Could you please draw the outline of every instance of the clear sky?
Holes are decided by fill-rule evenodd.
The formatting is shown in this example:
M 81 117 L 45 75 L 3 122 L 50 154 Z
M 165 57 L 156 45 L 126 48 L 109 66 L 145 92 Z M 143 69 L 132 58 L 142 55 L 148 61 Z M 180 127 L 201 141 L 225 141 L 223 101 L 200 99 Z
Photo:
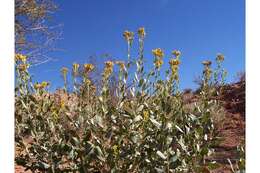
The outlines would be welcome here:
M 223 53 L 226 58 L 223 66 L 228 70 L 228 81 L 233 81 L 236 73 L 245 70 L 245 4 L 244 0 L 79 0 L 75 1 L 56 1 L 60 8 L 56 13 L 54 18 L 55 22 L 64 24 L 62 39 L 58 41 L 56 47 L 63 49 L 65 50 L 53 52 L 49 55 L 59 60 L 34 67 L 31 70 L 34 76 L 34 81 L 39 81 L 46 80 L 51 82 L 51 90 L 63 85 L 60 75 L 60 68 L 63 66 L 71 67 L 73 62 L 86 63 L 86 57 L 93 55 L 100 56 L 105 53 L 108 53 L 115 57 L 126 61 L 126 43 L 122 36 L 124 30 L 136 31 L 141 26 L 145 27 L 147 35 L 145 42 L 145 57 L 148 65 L 152 65 L 153 58 L 151 50 L 155 48 L 162 48 L 165 52 L 163 71 L 168 67 L 168 61 L 172 50 L 177 49 L 182 52 L 180 69 L 181 81 L 181 88 L 195 88 L 196 84 L 193 81 L 195 76 L 201 74 L 202 68 L 201 61 L 208 59 L 213 61 L 217 53 Z

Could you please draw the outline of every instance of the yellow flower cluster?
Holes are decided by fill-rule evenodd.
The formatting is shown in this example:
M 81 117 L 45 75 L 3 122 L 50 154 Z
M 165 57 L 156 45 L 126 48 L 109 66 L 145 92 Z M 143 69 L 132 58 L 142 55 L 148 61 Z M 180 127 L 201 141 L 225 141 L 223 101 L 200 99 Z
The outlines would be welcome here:
M 62 67 L 61 72 L 65 77 L 68 72 L 68 68 L 64 67 Z
M 134 35 L 134 33 L 129 31 L 125 31 L 123 34 L 124 37 L 126 41 L 130 43 L 131 42 L 132 42 Z
M 78 70 L 80 65 L 77 63 L 73 63 L 73 74 L 75 77 L 78 73 Z
M 19 64 L 18 67 L 19 70 L 22 71 L 26 71 L 28 69 L 30 65 L 28 64 Z
M 143 39 L 145 37 L 146 33 L 145 34 L 145 29 L 146 28 L 142 27 L 138 29 L 138 33 L 139 37 Z
M 15 61 L 22 61 L 24 64 L 27 60 L 27 56 L 20 54 L 15 54 Z
M 152 52 L 155 57 L 157 57 L 162 58 L 164 55 L 163 51 L 161 50 L 163 49 L 157 48 L 155 49 L 153 49 Z
M 116 61 L 116 64 L 119 65 L 121 71 L 124 71 L 125 69 L 125 65 L 123 61 Z
M 156 58 L 156 61 L 155 59 L 154 64 L 156 68 L 160 68 L 163 64 L 163 60 L 158 58 Z
M 207 61 L 203 61 L 202 64 L 205 66 L 209 66 L 213 63 L 211 61 L 205 60 Z
M 171 70 L 171 76 L 173 79 L 178 81 L 179 79 L 178 70 L 180 62 L 180 60 L 178 59 L 171 59 L 169 62 Z
M 119 147 L 116 145 L 115 144 L 112 148 L 113 149 L 113 153 L 116 157 L 119 153 Z
M 219 62 L 225 61 L 224 60 L 224 55 L 221 54 L 217 54 L 217 56 L 216 60 Z
M 155 57 L 154 64 L 156 68 L 160 68 L 163 64 L 163 60 L 162 59 L 164 55 L 163 51 L 159 48 L 155 49 L 153 49 L 152 52 Z
M 143 118 L 145 122 L 148 121 L 150 116 L 148 111 L 144 111 L 143 114 Z
M 84 68 L 86 73 L 88 73 L 94 70 L 94 65 L 92 64 L 84 64 Z
M 105 61 L 105 66 L 104 73 L 103 74 L 105 79 L 106 79 L 111 75 L 113 71 L 113 67 L 114 63 L 111 61 L 107 61 L 106 63 Z
M 171 59 L 169 63 L 171 67 L 174 66 L 178 66 L 180 64 L 180 60 L 176 59 Z
M 181 52 L 179 50 L 175 50 L 171 52 L 173 53 L 172 54 L 177 58 L 181 55 Z
M 36 83 L 34 86 L 35 89 L 43 89 L 47 87 L 48 85 L 49 87 L 49 83 L 45 81 L 41 82 L 43 83 Z
M 63 109 L 64 109 L 66 104 L 64 99 L 61 99 L 60 102 L 60 108 Z
M 172 51 L 172 53 L 175 57 L 176 58 L 172 58 L 169 62 L 171 70 L 171 78 L 177 81 L 179 81 L 178 69 L 180 64 L 180 62 L 179 58 L 181 54 L 181 52 L 177 50 L 173 50 L 175 51 Z
M 212 72 L 211 67 L 210 69 L 210 65 L 213 63 L 211 61 L 205 60 L 207 61 L 203 61 L 202 64 L 204 65 L 204 69 L 203 73 L 207 81 L 208 80 L 209 80 L 211 76 Z

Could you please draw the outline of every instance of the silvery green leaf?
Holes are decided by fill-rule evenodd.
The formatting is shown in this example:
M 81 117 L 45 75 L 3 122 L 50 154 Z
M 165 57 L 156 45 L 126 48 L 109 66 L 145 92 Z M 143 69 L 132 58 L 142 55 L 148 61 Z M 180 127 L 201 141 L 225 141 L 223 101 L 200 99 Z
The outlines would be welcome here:
M 101 95 L 99 98 L 98 96 L 99 101 L 103 102 L 103 97 Z
M 135 153 L 135 157 L 140 156 L 142 154 L 140 152 L 136 151 Z
M 163 169 L 155 167 L 155 168 L 157 172 L 158 173 L 164 173 L 165 171 Z
M 86 145 L 86 154 L 89 155 L 93 153 L 94 149 L 94 145 L 90 142 L 88 141 Z
M 135 88 L 134 87 L 130 89 L 130 92 L 133 97 L 135 97 Z
M 119 108 L 122 108 L 124 104 L 124 101 L 123 101 L 119 104 Z
M 152 162 L 148 159 L 146 159 L 144 160 L 148 163 L 150 163 Z
M 245 173 L 245 170 L 238 170 L 240 171 L 236 171 L 236 173 Z
M 178 141 L 178 142 L 181 146 L 184 151 L 188 150 L 187 149 L 187 147 L 185 146 L 183 137 L 181 136 L 179 140 Z
M 97 156 L 98 159 L 104 162 L 105 161 L 103 152 L 102 151 L 99 146 L 96 146 L 95 149 Z
M 135 80 L 138 81 L 139 81 L 139 79 L 137 75 L 137 73 L 135 73 Z
M 135 123 L 143 119 L 142 116 L 139 115 L 134 118 L 132 123 Z
M 196 148 L 198 152 L 200 151 L 200 147 L 199 144 L 196 144 Z
M 168 129 L 172 129 L 172 125 L 169 121 L 166 125 L 167 130 Z
M 167 139 L 167 145 L 170 145 L 172 141 L 173 138 L 168 136 Z
M 73 159 L 74 157 L 74 149 L 72 149 L 69 153 L 69 158 Z
M 76 137 L 72 137 L 72 138 L 76 145 L 79 145 L 80 143 L 80 142 Z
M 50 168 L 50 165 L 44 162 L 39 162 L 39 167 L 46 169 Z
M 197 120 L 197 117 L 195 115 L 191 114 L 189 114 L 189 116 L 192 120 L 193 121 Z
M 121 115 L 127 118 L 130 118 L 130 116 L 126 114 L 123 114 Z
M 185 125 L 186 131 L 188 134 L 190 132 L 190 128 L 189 127 Z
M 204 140 L 207 141 L 208 137 L 206 133 L 204 136 Z
M 150 118 L 150 120 L 158 129 L 161 128 L 161 123 L 160 123 L 154 119 L 152 118 Z
M 177 125 L 174 126 L 181 132 L 184 133 L 184 131 Z
M 230 159 L 228 157 L 227 161 L 229 162 L 231 170 L 233 171 L 231 172 L 235 172 L 233 165 Z
M 175 155 L 171 157 L 170 162 L 174 162 L 177 161 L 178 157 L 179 156 Z
M 141 87 L 143 85 L 144 81 L 144 79 L 140 79 L 138 86 Z
M 167 158 L 162 152 L 158 150 L 156 153 L 156 154 L 164 160 L 168 159 Z
M 145 105 L 141 105 L 137 108 L 137 112 L 141 112 L 143 110 L 144 106 Z

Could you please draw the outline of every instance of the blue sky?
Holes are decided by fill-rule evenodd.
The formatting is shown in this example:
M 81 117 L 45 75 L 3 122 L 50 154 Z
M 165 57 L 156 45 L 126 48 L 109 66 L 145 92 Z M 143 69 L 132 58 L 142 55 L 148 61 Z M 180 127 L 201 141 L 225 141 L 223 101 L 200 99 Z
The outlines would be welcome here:
M 51 90 L 63 85 L 60 75 L 60 68 L 64 66 L 71 67 L 72 62 L 85 63 L 88 56 L 95 55 L 99 58 L 102 54 L 107 53 L 119 59 L 126 60 L 126 44 L 122 36 L 123 30 L 128 30 L 135 31 L 142 26 L 146 28 L 147 36 L 145 40 L 145 57 L 149 68 L 152 64 L 153 58 L 151 50 L 155 48 L 162 48 L 165 52 L 164 65 L 162 70 L 166 70 L 170 54 L 172 50 L 177 49 L 182 52 L 180 69 L 181 81 L 181 88 L 196 88 L 196 84 L 193 81 L 195 76 L 201 74 L 202 68 L 201 61 L 208 59 L 213 61 L 217 53 L 223 53 L 226 58 L 224 66 L 228 71 L 228 81 L 233 81 L 236 73 L 245 70 L 245 4 L 244 0 L 144 0 L 80 0 L 76 1 L 57 1 L 59 8 L 54 17 L 55 22 L 64 24 L 62 39 L 57 42 L 56 47 L 63 49 L 65 51 L 58 51 L 50 53 L 50 56 L 58 60 L 34 67 L 30 70 L 34 76 L 34 81 L 40 81 L 45 80 L 50 81 L 52 85 Z M 137 40 L 135 40 L 135 45 L 137 45 Z

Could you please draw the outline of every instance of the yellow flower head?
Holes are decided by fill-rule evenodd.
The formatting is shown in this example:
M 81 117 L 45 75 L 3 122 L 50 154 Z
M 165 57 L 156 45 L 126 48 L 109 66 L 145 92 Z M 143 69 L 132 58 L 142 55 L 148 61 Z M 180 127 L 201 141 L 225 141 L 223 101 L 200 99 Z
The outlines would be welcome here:
M 172 50 L 172 54 L 176 57 L 179 57 L 181 54 L 182 53 L 178 50 L 174 50 L 173 52 Z
M 124 37 L 127 42 L 131 42 L 133 39 L 134 33 L 129 31 L 125 31 L 123 34 Z
M 113 67 L 114 63 L 111 61 L 107 61 L 106 63 L 105 61 L 105 67 L 103 75 L 104 75 L 104 78 L 108 78 L 112 73 L 113 71 Z
M 220 62 L 224 61 L 224 55 L 220 54 L 218 54 L 216 60 Z
M 61 99 L 60 102 L 60 108 L 63 109 L 64 109 L 66 104 L 64 99 Z
M 115 145 L 111 148 L 113 148 L 113 151 L 114 155 L 118 155 L 119 153 L 119 149 L 117 148 L 120 148 L 116 145 Z
M 206 66 L 209 66 L 213 63 L 211 61 L 205 60 L 207 61 L 203 61 L 202 64 Z
M 19 64 L 18 69 L 22 71 L 25 71 L 29 68 L 29 64 Z
M 144 38 L 146 34 L 145 32 L 145 28 L 143 27 L 142 27 L 138 29 L 138 34 L 140 38 Z
M 73 73 L 76 74 L 78 73 L 79 65 L 78 63 L 73 63 Z
M 156 58 L 157 57 L 162 58 L 164 55 L 163 51 L 159 48 L 155 48 L 157 49 L 153 49 L 152 52 Z
M 27 56 L 20 54 L 15 54 L 15 60 L 18 61 L 23 61 L 21 62 L 25 63 L 27 59 Z
M 34 88 L 37 89 L 41 89 L 45 88 L 50 84 L 48 82 L 44 81 L 42 83 L 38 83 L 34 84 Z
M 64 67 L 62 67 L 61 72 L 63 75 L 66 75 L 68 71 L 68 68 Z
M 111 61 L 106 61 L 105 63 L 105 67 L 108 68 L 113 68 L 114 63 Z
M 121 71 L 123 71 L 125 69 L 125 65 L 124 62 L 120 61 L 116 61 L 116 64 L 119 65 Z
M 180 64 L 180 60 L 176 59 L 171 59 L 169 62 L 170 65 L 173 66 L 178 66 Z
M 91 79 L 90 81 L 87 77 L 84 81 L 86 85 L 90 85 L 91 83 Z
M 176 80 L 174 81 L 179 81 L 178 69 L 179 67 L 180 61 L 177 57 L 176 59 L 171 59 L 169 62 L 171 70 L 172 75 L 171 73 L 171 79 Z
M 144 121 L 148 121 L 148 120 L 150 116 L 148 111 L 144 111 L 143 113 L 143 117 Z
M 35 85 L 34 83 L 34 88 L 37 89 L 41 89 L 42 87 L 42 85 L 38 83 L 36 83 Z
M 156 59 L 154 63 L 154 64 L 156 68 L 160 68 L 163 64 L 163 60 L 161 59 Z
M 84 68 L 86 73 L 88 73 L 94 70 L 94 65 L 92 64 L 84 64 Z
M 40 84 L 44 87 L 42 88 L 44 88 L 48 86 L 50 84 L 48 82 L 44 81 Z

